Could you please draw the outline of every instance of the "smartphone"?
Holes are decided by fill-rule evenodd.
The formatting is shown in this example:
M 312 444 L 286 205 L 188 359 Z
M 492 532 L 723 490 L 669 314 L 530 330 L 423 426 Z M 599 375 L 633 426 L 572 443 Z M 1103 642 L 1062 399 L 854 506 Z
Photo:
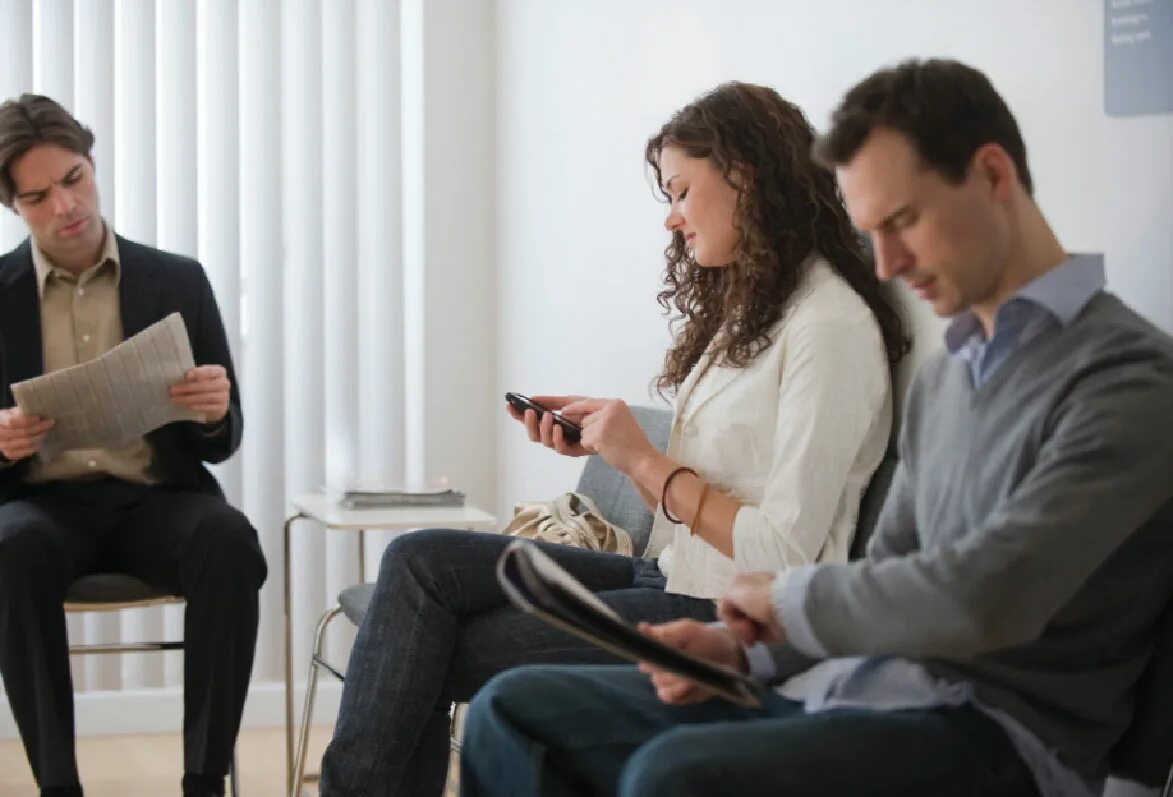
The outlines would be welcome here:
M 545 413 L 550 412 L 556 424 L 562 428 L 564 440 L 568 442 L 578 442 L 581 438 L 581 427 L 564 417 L 557 411 L 552 411 L 522 394 L 514 392 L 506 392 L 505 397 L 506 401 L 520 413 L 524 414 L 527 409 L 535 410 L 539 421 Z

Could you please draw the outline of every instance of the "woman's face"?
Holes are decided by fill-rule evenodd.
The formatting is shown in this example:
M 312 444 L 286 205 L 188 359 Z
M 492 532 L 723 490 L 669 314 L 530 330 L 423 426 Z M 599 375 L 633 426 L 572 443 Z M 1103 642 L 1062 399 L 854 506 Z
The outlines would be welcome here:
M 665 225 L 668 230 L 681 234 L 696 263 L 704 267 L 722 267 L 732 263 L 740 236 L 734 226 L 738 192 L 707 159 L 690 157 L 678 148 L 668 145 L 661 150 L 659 163 L 663 189 L 670 203 Z

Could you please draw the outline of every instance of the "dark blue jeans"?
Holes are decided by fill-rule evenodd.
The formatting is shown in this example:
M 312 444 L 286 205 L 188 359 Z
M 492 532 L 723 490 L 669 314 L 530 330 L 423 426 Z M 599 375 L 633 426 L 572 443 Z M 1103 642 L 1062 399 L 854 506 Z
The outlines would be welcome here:
M 497 583 L 494 566 L 511 537 L 475 532 L 427 530 L 397 537 L 384 551 L 377 586 L 350 656 L 338 722 L 322 763 L 321 790 L 323 797 L 390 795 L 437 797 L 443 792 L 448 758 L 449 708 L 453 701 L 467 701 L 490 677 L 523 663 L 615 663 L 616 657 L 511 607 Z M 556 545 L 542 545 L 543 550 L 626 619 L 660 622 L 687 616 L 706 621 L 714 619 L 713 602 L 664 592 L 664 579 L 654 562 Z
M 463 797 L 543 797 L 617 794 L 623 797 L 712 797 L 719 795 L 926 797 L 1037 797 L 1032 777 L 999 726 L 971 706 L 887 712 L 845 709 L 805 715 L 801 705 L 769 692 L 760 709 L 743 709 L 720 699 L 690 706 L 667 706 L 657 701 L 647 676 L 630 666 L 536 666 L 517 669 L 493 679 L 478 694 L 470 707 L 463 744 L 461 782 Z

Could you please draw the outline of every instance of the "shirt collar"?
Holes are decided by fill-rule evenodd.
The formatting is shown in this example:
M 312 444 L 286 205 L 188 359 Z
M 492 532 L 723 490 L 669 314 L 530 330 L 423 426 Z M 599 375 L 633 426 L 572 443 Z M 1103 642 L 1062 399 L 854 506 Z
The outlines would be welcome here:
M 94 266 L 98 266 L 108 262 L 112 263 L 114 283 L 117 287 L 120 280 L 120 257 L 116 238 L 109 226 L 104 220 L 105 236 L 103 250 Z M 32 244 L 32 257 L 36 274 L 39 298 L 43 298 L 45 285 L 49 277 L 54 271 L 56 267 L 33 239 Z
M 996 317 L 1012 302 L 1025 302 L 1044 309 L 1065 327 L 1070 325 L 1094 295 L 1103 289 L 1106 283 L 1103 255 L 1073 254 L 1065 261 L 1024 286 L 999 307 Z M 965 311 L 952 319 L 945 331 L 945 343 L 950 354 L 955 354 L 976 337 L 984 341 L 984 330 L 977 316 L 971 311 Z

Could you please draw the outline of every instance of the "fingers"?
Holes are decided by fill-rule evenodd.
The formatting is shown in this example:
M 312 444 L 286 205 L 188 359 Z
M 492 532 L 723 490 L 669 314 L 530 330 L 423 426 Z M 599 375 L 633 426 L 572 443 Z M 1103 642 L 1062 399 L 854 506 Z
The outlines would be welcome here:
M 35 415 L 25 415 L 18 410 L 10 410 L 0 413 L 0 451 L 8 460 L 19 460 L 33 455 L 39 450 L 46 434 L 54 425 L 54 420 Z
M 577 401 L 581 401 L 584 397 L 578 396 L 554 396 L 543 395 L 530 397 L 535 403 L 552 410 L 559 410 Z
M 527 434 L 531 442 L 541 443 L 541 434 L 538 414 L 535 410 L 527 409 L 520 415 L 520 419 L 526 428 Z
M 0 411 L 0 430 L 4 429 L 23 430 L 43 426 L 46 430 L 52 426 L 52 420 L 39 415 L 25 414 L 18 406 Z M 44 426 L 46 422 L 50 426 Z
M 223 418 L 227 411 L 230 398 L 231 384 L 225 368 L 219 365 L 206 365 L 188 369 L 183 380 L 171 386 L 170 394 L 173 401 L 201 415 L 205 421 L 216 422 Z
M 510 416 L 524 424 L 528 436 L 531 442 L 539 443 L 561 454 L 568 456 L 580 456 L 593 452 L 580 444 L 567 441 L 561 426 L 555 422 L 555 414 L 551 412 L 543 412 L 540 416 L 534 409 L 527 409 L 523 412 L 518 412 L 512 405 L 507 405 Z M 539 403 L 545 404 L 549 397 L 534 398 Z M 552 397 L 556 399 L 569 400 L 569 397 Z
M 225 377 L 213 377 L 213 378 L 190 381 L 182 381 L 171 386 L 170 393 L 172 397 L 189 396 L 197 396 L 207 394 L 227 395 L 230 391 L 230 381 Z
M 221 378 L 227 379 L 227 372 L 224 366 L 216 364 L 197 366 L 190 369 L 185 373 L 184 379 L 188 381 L 200 381 Z
M 641 663 L 638 668 L 649 676 L 658 698 L 662 703 L 680 705 L 701 702 L 710 698 L 712 693 L 694 683 L 672 673 L 660 669 L 646 663 Z
M 684 650 L 689 649 L 689 642 L 695 637 L 699 623 L 690 619 L 682 619 L 656 625 L 645 623 L 638 624 L 640 631 L 668 645 Z
M 717 611 L 718 617 L 742 645 L 749 646 L 759 643 L 773 643 L 782 640 L 782 630 L 775 619 L 771 617 L 764 621 L 747 613 L 737 604 L 724 597 L 718 604 Z
M 611 403 L 611 400 L 592 398 L 582 398 L 567 403 L 561 407 L 564 416 L 576 422 L 580 422 Z

